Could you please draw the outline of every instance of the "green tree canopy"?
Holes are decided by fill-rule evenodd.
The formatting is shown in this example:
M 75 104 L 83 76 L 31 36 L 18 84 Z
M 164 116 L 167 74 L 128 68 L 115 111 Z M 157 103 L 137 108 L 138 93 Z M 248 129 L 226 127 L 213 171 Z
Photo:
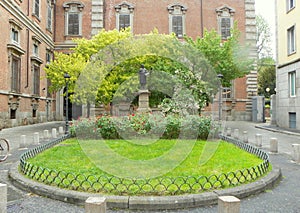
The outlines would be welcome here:
M 220 35 L 214 30 L 209 31 L 205 30 L 203 38 L 199 37 L 195 40 L 191 38 L 186 38 L 186 41 L 190 44 L 196 47 L 206 58 L 214 69 L 217 74 L 222 74 L 224 77 L 222 81 L 223 86 L 230 86 L 232 80 L 237 79 L 235 78 L 243 77 L 250 72 L 253 64 L 253 60 L 250 60 L 248 54 L 249 52 L 247 47 L 239 45 L 239 38 L 240 34 L 235 23 L 235 25 L 231 32 L 232 36 L 225 41 L 223 41 Z
M 69 85 L 71 94 L 76 89 L 75 97 L 72 99 L 85 103 L 90 103 L 94 101 L 106 104 L 112 101 L 117 91 L 120 90 L 120 85 L 126 82 L 127 87 L 124 89 L 123 94 L 130 95 L 137 95 L 133 92 L 138 90 L 138 77 L 137 73 L 142 63 L 151 72 L 164 72 L 174 76 L 190 91 L 200 108 L 209 101 L 210 94 L 216 91 L 217 80 L 216 75 L 220 73 L 224 75 L 224 86 L 229 85 L 231 80 L 243 76 L 248 73 L 251 62 L 248 60 L 246 55 L 241 53 L 238 43 L 238 32 L 235 28 L 232 35 L 226 42 L 222 42 L 221 37 L 214 31 L 206 31 L 203 38 L 197 38 L 195 41 L 190 38 L 186 38 L 187 43 L 180 42 L 174 35 L 160 35 L 156 30 L 149 34 L 135 37 L 130 33 L 130 28 L 120 32 L 116 30 L 108 31 L 102 30 L 90 40 L 86 39 L 80 39 L 74 40 L 77 44 L 72 53 L 68 55 L 61 53 L 56 53 L 54 62 L 53 60 L 46 69 L 47 78 L 51 79 L 51 87 L 52 91 L 56 91 L 64 87 L 66 81 L 63 77 L 64 73 L 68 73 L 71 77 Z M 164 80 L 167 76 L 163 74 L 152 75 L 155 80 L 149 82 L 149 88 L 155 97 L 154 106 L 163 100 L 168 95 L 162 94 L 159 90 L 165 91 L 167 88 L 174 91 L 175 80 Z M 157 89 L 158 82 L 163 86 Z
M 276 82 L 276 72 L 275 63 L 274 59 L 270 58 L 262 58 L 258 60 L 258 94 L 261 95 L 262 95 L 268 98 L 271 96 L 269 95 L 275 94 Z

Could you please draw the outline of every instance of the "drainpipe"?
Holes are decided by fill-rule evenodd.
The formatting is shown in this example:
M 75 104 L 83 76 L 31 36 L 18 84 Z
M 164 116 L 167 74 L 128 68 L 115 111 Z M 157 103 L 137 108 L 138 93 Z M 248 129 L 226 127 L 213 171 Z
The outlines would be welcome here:
M 203 23 L 203 0 L 200 0 L 200 21 L 201 33 L 201 37 L 203 37 L 203 32 L 204 28 Z
M 26 29 L 27 39 L 27 46 L 26 50 L 27 48 L 26 53 L 27 51 L 26 58 L 26 83 L 25 88 L 28 88 L 29 84 L 29 68 L 30 70 L 29 63 L 29 59 L 30 55 L 29 57 L 30 53 L 29 54 L 30 50 L 30 39 L 29 35 L 30 37 L 29 29 Z

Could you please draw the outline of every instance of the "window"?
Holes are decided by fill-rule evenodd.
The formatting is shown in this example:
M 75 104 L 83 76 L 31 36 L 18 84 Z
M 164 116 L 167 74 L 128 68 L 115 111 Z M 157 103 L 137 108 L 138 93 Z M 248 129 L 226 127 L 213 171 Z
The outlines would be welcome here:
M 9 19 L 10 27 L 10 40 L 12 44 L 19 45 L 20 43 L 20 30 L 22 30 L 22 28 L 20 24 L 18 23 L 13 19 Z
M 176 36 L 181 38 L 182 36 L 183 38 L 183 17 L 181 16 L 173 16 L 172 19 L 172 32 L 176 34 Z
M 293 72 L 289 72 L 288 74 L 289 88 L 289 96 L 291 97 L 295 97 L 296 95 L 296 73 L 294 70 Z
M 69 3 L 64 3 L 63 6 L 65 10 L 65 34 L 71 36 L 81 36 L 82 34 L 82 11 L 84 7 L 84 5 L 78 2 L 67 2 Z
M 296 113 L 294 112 L 289 112 L 289 128 L 296 129 Z
M 17 109 L 10 109 L 10 119 L 16 119 L 16 113 Z
M 295 40 L 296 42 L 295 33 L 295 26 L 293 26 L 287 30 L 287 39 L 288 45 L 287 43 L 288 47 L 288 54 L 291 54 L 296 52 L 296 47 Z
M 174 5 L 169 5 L 167 9 L 168 9 L 169 13 L 169 32 L 172 33 L 177 34 L 175 35 L 179 38 L 181 38 L 184 36 L 185 32 L 185 16 L 187 9 L 185 6 L 177 4 L 172 4 Z
M 32 36 L 32 40 L 33 44 L 32 49 L 32 54 L 33 56 L 38 58 L 39 56 L 39 46 L 41 43 L 42 42 L 41 39 L 36 36 Z
M 223 6 L 216 9 L 218 24 L 218 31 L 221 36 L 222 39 L 224 40 L 229 39 L 227 38 L 231 36 L 231 29 L 233 25 L 233 16 L 235 12 L 236 11 L 232 8 L 227 6 Z
M 14 92 L 20 92 L 20 73 L 21 69 L 20 64 L 21 66 L 21 61 L 19 57 L 13 56 L 12 55 L 11 70 L 11 91 Z
M 226 39 L 231 36 L 231 19 L 229 18 L 221 18 L 221 35 L 222 39 Z
M 289 11 L 295 7 L 295 0 L 286 0 L 287 7 L 287 11 Z
M 48 3 L 47 8 L 47 28 L 46 26 L 47 30 L 52 31 L 52 8 L 51 3 Z
M 52 61 L 53 55 L 52 51 L 50 49 L 46 49 L 46 64 L 48 64 Z
M 39 17 L 40 5 L 40 0 L 34 0 L 34 2 L 33 7 L 34 5 L 33 11 L 33 15 L 36 15 L 34 16 Z
M 119 17 L 119 30 L 124 29 L 128 27 L 130 27 L 130 15 L 126 14 L 120 14 Z
M 230 99 L 231 97 L 231 88 L 225 87 L 223 87 L 223 91 L 222 96 L 223 99 Z
M 51 97 L 51 94 L 49 88 L 51 85 L 51 80 L 47 78 L 47 97 Z
M 35 95 L 39 95 L 40 93 L 40 67 L 36 65 L 34 65 L 33 70 L 33 94 Z
M 116 14 L 116 29 L 120 30 L 124 29 L 128 27 L 131 27 L 131 31 L 133 28 L 133 15 L 134 7 L 133 5 L 126 2 L 124 2 L 115 6 Z
M 79 14 L 77 13 L 69 13 L 68 16 L 68 35 L 79 35 Z
M 12 28 L 11 31 L 11 37 L 12 43 L 20 44 L 19 43 L 19 31 L 14 28 Z
M 32 111 L 32 117 L 35 118 L 37 117 L 37 111 L 38 110 L 34 109 Z
M 38 56 L 39 55 L 39 51 L 38 44 L 34 44 L 33 47 L 33 55 Z

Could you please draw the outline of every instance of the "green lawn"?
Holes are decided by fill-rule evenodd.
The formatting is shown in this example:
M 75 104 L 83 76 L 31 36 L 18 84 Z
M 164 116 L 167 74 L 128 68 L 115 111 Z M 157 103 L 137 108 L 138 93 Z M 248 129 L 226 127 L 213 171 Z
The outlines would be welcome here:
M 206 142 L 202 141 L 197 141 L 191 152 L 185 160 L 173 170 L 164 175 L 167 176 L 173 177 L 184 176 L 203 176 L 218 175 L 222 173 L 226 173 L 252 167 L 258 165 L 264 161 L 255 156 L 246 152 L 231 144 L 226 142 L 220 142 L 217 150 L 211 159 L 206 164 L 202 165 L 199 164 L 199 158 L 204 146 Z M 69 139 L 52 148 L 41 153 L 32 159 L 29 160 L 30 163 L 45 168 L 53 169 L 57 171 L 61 170 L 67 172 L 72 172 L 74 173 L 100 175 L 105 173 L 98 168 L 86 155 L 81 146 L 77 139 Z M 83 142 L 89 144 L 95 152 L 102 153 L 96 148 L 98 143 L 105 143 L 113 150 L 117 153 L 129 159 L 138 160 L 148 160 L 160 156 L 165 153 L 174 146 L 177 140 L 159 140 L 158 142 L 148 145 L 140 145 L 134 144 L 121 140 L 113 140 L 99 141 L 92 140 Z

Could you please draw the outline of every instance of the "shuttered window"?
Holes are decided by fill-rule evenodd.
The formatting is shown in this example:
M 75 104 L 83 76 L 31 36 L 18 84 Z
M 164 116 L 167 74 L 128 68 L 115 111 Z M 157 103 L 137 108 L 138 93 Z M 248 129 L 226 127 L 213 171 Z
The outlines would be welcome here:
M 183 17 L 181 16 L 173 16 L 172 19 L 172 29 L 173 33 L 175 33 L 177 37 L 183 37 Z
M 14 92 L 20 92 L 20 58 L 14 56 L 12 57 L 11 70 L 11 90 Z
M 68 35 L 79 35 L 79 14 L 77 13 L 69 13 L 68 16 Z
M 124 29 L 128 27 L 130 27 L 130 15 L 128 14 L 120 14 L 119 17 L 119 30 Z
M 34 67 L 33 82 L 33 94 L 35 95 L 39 95 L 40 91 L 40 67 L 35 65 Z
M 222 18 L 221 21 L 221 33 L 222 39 L 226 39 L 231 36 L 231 19 L 229 18 Z
M 39 2 L 39 0 L 35 0 L 34 3 L 34 15 L 38 17 L 39 17 L 40 0 Z
M 48 30 L 52 30 L 52 8 L 49 4 L 47 7 L 47 28 Z

